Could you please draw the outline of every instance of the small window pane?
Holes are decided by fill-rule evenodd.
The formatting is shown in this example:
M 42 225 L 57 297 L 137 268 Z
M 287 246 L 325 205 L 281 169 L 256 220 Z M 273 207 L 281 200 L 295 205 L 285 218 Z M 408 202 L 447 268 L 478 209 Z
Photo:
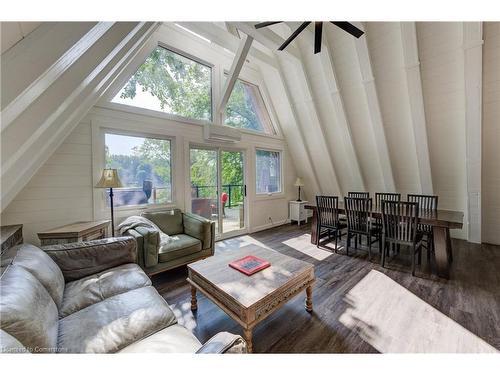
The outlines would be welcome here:
M 274 135 L 275 131 L 266 108 L 261 94 L 257 86 L 238 79 L 236 82 L 226 107 L 226 115 L 225 124 L 229 126 L 261 132 Z
M 256 190 L 257 194 L 261 194 L 281 192 L 281 167 L 280 152 L 260 150 L 256 150 Z
M 118 103 L 154 110 L 189 118 L 201 120 L 211 120 L 212 116 L 211 87 L 211 68 L 166 49 L 162 47 L 157 47 L 146 60 L 112 101 Z
M 106 168 L 116 168 L 124 188 L 114 189 L 114 205 L 118 207 L 149 204 L 165 204 L 172 201 L 171 153 L 171 144 L 169 140 L 112 134 L 105 134 L 105 140 Z

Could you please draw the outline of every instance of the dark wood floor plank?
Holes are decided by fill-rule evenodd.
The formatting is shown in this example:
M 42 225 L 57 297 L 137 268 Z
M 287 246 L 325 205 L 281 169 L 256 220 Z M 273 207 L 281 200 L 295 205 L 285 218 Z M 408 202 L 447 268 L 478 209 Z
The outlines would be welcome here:
M 380 267 L 377 254 L 368 262 L 366 250 L 363 246 L 346 256 L 342 247 L 339 254 L 332 253 L 324 259 L 317 259 L 306 254 L 315 254 L 309 240 L 310 226 L 285 225 L 280 227 L 238 238 L 221 241 L 216 244 L 216 253 L 226 252 L 241 246 L 246 241 L 251 241 L 315 265 L 316 283 L 313 294 L 314 310 L 311 315 L 304 310 L 304 295 L 298 296 L 257 326 L 254 332 L 254 352 L 277 353 L 376 353 L 380 350 L 372 346 L 371 336 L 375 337 L 384 334 L 360 319 L 353 322 L 350 328 L 341 322 L 346 313 L 356 307 L 356 301 L 350 301 L 347 294 L 373 270 L 385 275 L 478 337 L 500 351 L 500 255 L 500 246 L 471 244 L 461 240 L 453 240 L 454 257 L 449 280 L 440 279 L 430 272 L 435 266 L 432 261 L 429 265 L 424 252 L 422 267 L 417 270 L 417 277 L 412 277 L 410 271 L 410 259 L 405 249 L 384 268 Z M 153 277 L 153 284 L 173 308 L 180 322 L 185 325 L 203 342 L 219 331 L 228 331 L 241 334 L 241 328 L 227 315 L 204 296 L 199 295 L 197 311 L 194 316 L 190 309 L 190 289 L 186 280 L 187 274 L 186 267 L 182 267 Z M 424 337 L 417 346 L 432 341 L 432 337 Z M 386 339 L 397 341 L 398 337 Z

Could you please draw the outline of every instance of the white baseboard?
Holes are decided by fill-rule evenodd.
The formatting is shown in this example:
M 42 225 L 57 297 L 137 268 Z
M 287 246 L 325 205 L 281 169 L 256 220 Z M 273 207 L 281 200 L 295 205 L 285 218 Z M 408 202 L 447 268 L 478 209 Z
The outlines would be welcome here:
M 280 226 L 291 222 L 290 221 L 289 219 L 285 219 L 275 222 L 257 226 L 250 229 L 250 233 L 253 233 L 261 231 L 275 227 Z

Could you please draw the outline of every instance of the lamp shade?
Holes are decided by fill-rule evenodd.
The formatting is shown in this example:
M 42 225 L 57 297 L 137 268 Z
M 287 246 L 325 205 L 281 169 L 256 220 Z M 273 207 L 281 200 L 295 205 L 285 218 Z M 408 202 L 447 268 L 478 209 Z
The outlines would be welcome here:
M 123 186 L 119 178 L 118 174 L 117 169 L 103 169 L 101 178 L 95 186 L 97 188 L 118 188 Z
M 294 186 L 299 187 L 305 186 L 304 185 L 304 184 L 301 178 L 299 177 L 298 177 L 295 182 L 294 185 Z

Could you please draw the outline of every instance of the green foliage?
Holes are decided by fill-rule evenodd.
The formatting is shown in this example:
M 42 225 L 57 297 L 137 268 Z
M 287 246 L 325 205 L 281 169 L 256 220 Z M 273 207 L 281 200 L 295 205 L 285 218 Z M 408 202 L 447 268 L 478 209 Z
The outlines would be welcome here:
M 171 200 L 171 152 L 170 141 L 166 140 L 145 138 L 141 145 L 133 149 L 134 155 L 120 155 L 110 154 L 107 146 L 106 149 L 106 166 L 109 168 L 114 168 L 118 169 L 121 180 L 125 187 L 133 187 L 142 188 L 144 180 L 149 180 L 153 182 L 153 187 L 158 188 L 164 188 L 157 191 L 157 203 L 165 203 Z
M 161 109 L 167 112 L 189 118 L 211 120 L 211 69 L 207 67 L 161 47 L 157 47 L 129 80 L 121 93 L 120 97 L 133 99 L 136 95 L 136 91 L 139 86 L 144 92 L 148 92 L 159 100 Z
M 244 82 L 237 80 L 227 104 L 226 111 L 226 117 L 225 124 L 238 128 L 248 129 L 262 132 L 263 128 L 259 120 L 255 111 L 253 100 L 251 93 L 249 92 L 250 88 L 246 88 Z
M 157 47 L 129 80 L 121 93 L 120 97 L 133 99 L 137 94 L 136 89 L 142 89 L 158 99 L 162 110 L 185 117 L 211 120 L 211 69 L 161 47 Z M 119 169 L 127 186 L 142 186 L 143 181 L 153 174 L 157 180 L 170 183 L 171 169 L 170 143 L 156 139 L 145 139 L 142 145 L 136 148 L 134 156 L 110 155 L 106 150 L 106 160 L 108 165 Z M 250 87 L 246 87 L 242 81 L 238 80 L 228 102 L 226 112 L 226 124 L 240 128 L 263 131 L 255 110 Z M 191 150 L 191 182 L 193 186 L 209 186 L 199 189 L 199 196 L 214 198 L 216 194 L 217 176 L 217 152 L 210 150 Z M 241 152 L 224 152 L 222 154 L 222 185 L 243 185 L 243 169 Z M 232 205 L 243 201 L 243 187 L 234 187 L 231 191 Z M 149 171 L 146 166 L 153 167 Z
M 200 149 L 191 149 L 190 155 L 191 165 L 190 163 L 191 182 L 193 190 L 198 185 L 198 196 L 202 198 L 216 198 L 217 174 L 217 151 Z M 228 185 L 241 185 L 232 187 L 231 192 L 231 204 L 235 205 L 243 201 L 243 165 L 242 154 L 238 152 L 222 151 L 222 163 L 221 168 L 223 191 L 229 193 Z M 193 195 L 197 192 L 193 191 Z

